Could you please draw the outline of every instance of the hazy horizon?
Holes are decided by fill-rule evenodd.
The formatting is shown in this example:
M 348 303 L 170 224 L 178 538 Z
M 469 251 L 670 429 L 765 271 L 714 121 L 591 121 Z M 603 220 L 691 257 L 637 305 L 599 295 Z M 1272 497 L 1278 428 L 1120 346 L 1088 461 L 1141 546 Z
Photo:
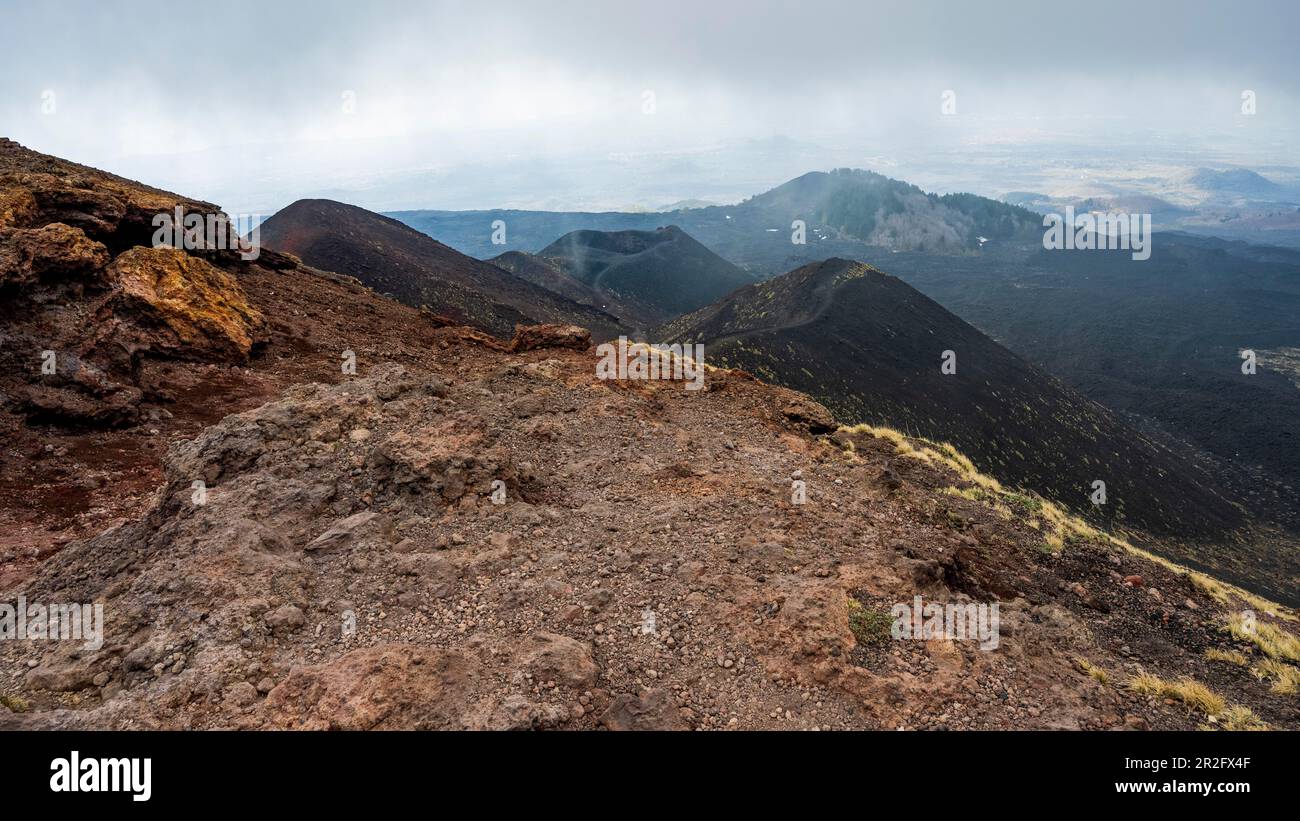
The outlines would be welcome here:
M 739 3 L 703 8 L 680 2 L 617 11 L 592 4 L 373 4 L 363 9 L 341 3 L 228 4 L 191 15 L 161 15 L 140 2 L 108 9 L 84 2 L 25 4 L 10 10 L 1 40 L 15 68 L 0 75 L 0 132 L 32 148 L 216 202 L 233 213 L 268 213 L 302 197 L 331 197 L 376 210 L 521 207 L 566 210 L 654 209 L 685 199 L 732 203 L 804 172 L 840 166 L 871 168 L 939 191 L 966 190 L 994 197 L 1051 177 L 1077 178 L 1093 165 L 1121 174 L 1195 166 L 1278 167 L 1285 178 L 1296 172 L 1300 63 L 1291 40 L 1300 11 L 1285 1 L 1237 4 L 1230 13 L 1210 3 L 1189 3 L 1175 15 L 1109 2 L 1089 3 L 1087 16 L 1071 16 L 1066 8 L 1011 1 L 954 11 L 927 4 L 868 3 L 846 10 L 818 4 Z M 1241 115 L 1244 90 L 1255 93 L 1255 115 Z

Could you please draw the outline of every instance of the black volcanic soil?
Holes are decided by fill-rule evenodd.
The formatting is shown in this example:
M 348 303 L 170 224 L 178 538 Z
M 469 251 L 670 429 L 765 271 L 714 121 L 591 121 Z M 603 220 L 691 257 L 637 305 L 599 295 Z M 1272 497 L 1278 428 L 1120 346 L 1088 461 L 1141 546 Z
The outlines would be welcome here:
M 846 424 L 865 423 L 895 427 L 915 435 L 952 443 L 981 469 L 1012 485 L 1032 488 L 1106 525 L 1182 539 L 1169 545 L 1178 559 L 1235 573 L 1233 577 L 1271 595 L 1294 601 L 1295 556 L 1277 555 L 1243 528 L 1248 522 L 1240 508 L 1225 499 L 1210 474 L 995 343 L 900 280 L 859 263 L 833 260 L 809 265 L 772 280 L 746 288 L 708 308 L 669 323 L 656 334 L 667 341 L 703 341 L 708 362 L 744 369 L 820 399 Z M 1098 507 L 1089 500 L 1094 479 L 1106 482 L 1107 503 Z M 956 374 L 943 374 L 940 367 L 944 350 L 956 353 Z M 1249 561 L 1240 560 L 1243 549 L 1253 549 Z
M 557 265 L 569 275 L 599 292 L 612 294 L 618 299 L 635 305 L 639 310 L 638 319 L 650 323 L 662 322 L 673 316 L 700 308 L 753 281 L 753 277 L 708 249 L 676 226 L 668 226 L 652 231 L 605 231 L 583 230 L 568 233 L 541 250 L 538 255 Z
M 634 329 L 629 338 L 643 339 L 643 330 L 654 324 L 660 313 L 653 307 L 639 304 L 607 289 L 597 289 L 566 272 L 557 261 L 541 256 L 518 251 L 510 251 L 491 258 L 489 262 L 521 278 L 580 303 L 593 306 L 617 316 Z

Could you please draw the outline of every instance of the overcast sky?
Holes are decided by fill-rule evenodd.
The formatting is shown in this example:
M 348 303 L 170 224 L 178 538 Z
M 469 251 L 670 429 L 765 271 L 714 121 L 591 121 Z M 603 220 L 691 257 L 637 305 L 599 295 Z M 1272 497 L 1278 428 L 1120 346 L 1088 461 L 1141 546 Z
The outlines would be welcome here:
M 943 91 L 954 91 L 961 141 L 1032 141 L 1074 130 L 1151 127 L 1192 134 L 1233 125 L 1245 89 L 1256 92 L 1255 133 L 1293 134 L 1300 117 L 1300 2 L 953 2 L 779 2 L 696 0 L 689 2 L 351 2 L 270 0 L 199 5 L 4 0 L 0 41 L 0 132 L 33 148 L 214 199 L 245 199 L 238 205 L 281 206 L 313 185 L 362 190 L 370 207 L 397 207 L 425 195 L 429 207 L 459 207 L 503 196 L 485 179 L 481 190 L 463 180 L 444 194 L 393 190 L 382 180 L 415 168 L 443 175 L 460 168 L 489 176 L 494 168 L 563 167 L 573 172 L 554 184 L 556 201 L 582 201 L 621 183 L 608 163 L 584 175 L 572 157 L 638 158 L 782 137 L 835 148 L 827 160 L 876 146 L 883 152 L 945 139 L 940 117 Z

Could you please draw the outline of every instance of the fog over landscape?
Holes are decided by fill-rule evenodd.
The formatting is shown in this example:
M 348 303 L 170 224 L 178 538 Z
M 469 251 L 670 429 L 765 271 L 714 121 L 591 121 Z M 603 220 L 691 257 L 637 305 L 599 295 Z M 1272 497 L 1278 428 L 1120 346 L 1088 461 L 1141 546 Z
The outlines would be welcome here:
M 24 68 L 0 76 L 0 124 L 18 141 L 220 203 L 231 213 L 270 213 L 301 196 L 328 196 L 373 209 L 526 207 L 562 210 L 655 209 L 682 201 L 735 202 L 806 171 L 843 166 L 870 168 L 940 192 L 964 190 L 991 196 L 1019 190 L 1086 194 L 1090 175 L 1141 179 L 1194 163 L 1271 168 L 1285 183 L 1300 174 L 1294 151 L 1300 62 L 1292 39 L 1298 12 L 1294 3 L 1182 3 L 1177 13 L 1108 0 L 1077 9 L 1057 4 L 1000 2 L 945 8 L 935 3 L 666 3 L 613 9 L 598 3 L 327 3 L 227 3 L 179 16 L 143 3 L 50 2 L 11 9 L 0 37 L 8 60 Z M 94 52 L 101 42 L 114 42 L 125 58 L 107 64 Z M 1241 117 L 1242 90 L 1257 94 L 1257 114 Z M 75 31 L 59 27 L 72 14 L 82 19 Z M 955 105 L 945 117 L 940 108 L 948 90 Z

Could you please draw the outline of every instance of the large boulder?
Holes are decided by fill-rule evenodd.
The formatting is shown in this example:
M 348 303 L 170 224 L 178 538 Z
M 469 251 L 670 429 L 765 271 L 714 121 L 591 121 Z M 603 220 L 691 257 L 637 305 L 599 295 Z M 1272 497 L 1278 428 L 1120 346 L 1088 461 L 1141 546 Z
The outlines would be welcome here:
M 585 689 L 595 686 L 600 670 L 593 658 L 591 645 L 563 635 L 540 631 L 529 638 L 523 650 L 522 667 L 541 681 L 553 680 L 561 685 L 576 689 Z
M 513 353 L 543 348 L 561 347 L 584 351 L 591 346 L 591 335 L 588 329 L 575 325 L 542 324 L 538 325 L 517 325 L 509 348 Z
M 781 415 L 790 423 L 815 435 L 833 432 L 838 427 L 832 413 L 818 402 L 802 394 L 787 392 L 788 400 L 780 409 Z
M 109 302 L 113 314 L 131 314 L 146 331 L 149 348 L 188 358 L 212 355 L 227 359 L 246 360 L 254 344 L 263 338 L 265 324 L 262 315 L 250 304 L 234 276 L 202 259 L 169 247 L 135 247 L 118 256 L 108 270 L 108 278 L 119 290 Z
M 691 725 L 682 717 L 670 691 L 660 688 L 641 692 L 637 695 L 626 693 L 618 695 L 599 719 L 601 724 L 613 731 L 648 731 L 689 730 Z

